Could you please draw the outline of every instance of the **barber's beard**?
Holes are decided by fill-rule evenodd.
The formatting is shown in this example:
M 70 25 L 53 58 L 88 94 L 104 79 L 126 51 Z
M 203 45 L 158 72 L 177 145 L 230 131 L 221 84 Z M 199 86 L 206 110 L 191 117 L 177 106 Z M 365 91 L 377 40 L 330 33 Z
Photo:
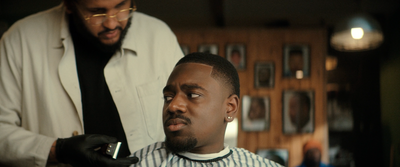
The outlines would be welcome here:
M 169 138 L 167 136 L 165 141 L 167 150 L 168 150 L 174 153 L 185 152 L 189 151 L 193 149 L 194 149 L 197 144 L 197 139 L 191 136 L 190 136 L 183 140 L 172 140 Z
M 73 25 L 74 23 L 75 28 L 80 35 L 84 40 L 88 42 L 89 45 L 100 51 L 113 54 L 117 51 L 121 49 L 122 45 L 122 42 L 126 35 L 131 24 L 131 19 L 133 18 L 129 18 L 126 26 L 123 30 L 122 27 L 118 26 L 114 29 L 107 29 L 99 33 L 99 34 L 111 31 L 116 30 L 118 29 L 121 33 L 119 39 L 116 43 L 112 44 L 105 44 L 101 42 L 98 38 L 91 34 L 87 27 L 85 26 L 84 21 L 83 19 L 76 14 L 70 14 L 70 22 L 71 20 Z M 97 26 L 101 26 L 103 25 L 99 25 Z M 73 12 L 76 13 L 78 12 Z

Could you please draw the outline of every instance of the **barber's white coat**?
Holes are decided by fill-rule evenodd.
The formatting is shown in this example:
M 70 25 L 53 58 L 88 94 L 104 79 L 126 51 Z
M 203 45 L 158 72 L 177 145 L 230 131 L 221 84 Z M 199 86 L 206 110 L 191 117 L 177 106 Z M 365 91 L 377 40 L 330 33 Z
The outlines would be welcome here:
M 0 43 L 0 166 L 45 166 L 51 145 L 58 138 L 71 137 L 74 131 L 83 134 L 82 111 L 81 98 L 73 45 L 69 30 L 64 6 L 61 5 L 52 9 L 34 15 L 17 22 L 4 35 Z M 165 139 L 162 127 L 162 89 L 175 64 L 183 55 L 175 36 L 165 23 L 141 13 L 135 11 L 130 29 L 123 43 L 123 49 L 112 57 L 104 70 L 106 81 L 121 118 L 131 153 L 149 144 Z M 99 122 L 99 124 L 107 124 L 107 122 Z

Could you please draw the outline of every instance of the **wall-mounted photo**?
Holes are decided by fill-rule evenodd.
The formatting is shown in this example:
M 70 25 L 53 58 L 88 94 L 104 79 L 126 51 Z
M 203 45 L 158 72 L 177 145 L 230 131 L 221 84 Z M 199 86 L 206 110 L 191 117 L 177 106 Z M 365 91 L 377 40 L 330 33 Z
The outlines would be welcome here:
M 209 53 L 213 54 L 218 55 L 218 45 L 216 44 L 202 44 L 198 46 L 198 52 Z
M 262 157 L 266 158 L 275 162 L 283 166 L 288 166 L 288 164 L 289 154 L 287 149 L 258 149 L 256 152 L 256 154 Z
M 184 55 L 186 55 L 190 53 L 190 49 L 188 45 L 180 45 L 180 47 Z
M 310 55 L 309 46 L 307 45 L 285 45 L 283 51 L 283 76 L 286 77 L 294 77 L 298 79 L 301 79 L 305 77 L 309 77 L 310 75 Z
M 228 44 L 226 47 L 226 59 L 232 63 L 238 71 L 239 70 L 244 70 L 246 67 L 246 49 L 244 44 Z
M 269 97 L 265 96 L 266 97 L 259 97 L 244 95 L 242 98 L 242 130 L 247 131 L 264 131 L 269 129 L 270 123 L 270 102 Z
M 255 65 L 254 78 L 255 88 L 272 88 L 274 85 L 274 75 L 275 71 L 274 68 L 274 64 L 271 62 L 257 62 Z
M 304 133 L 312 133 L 314 130 L 314 95 L 313 91 L 303 91 L 287 90 L 283 92 L 283 129 L 283 133 L 287 134 Z

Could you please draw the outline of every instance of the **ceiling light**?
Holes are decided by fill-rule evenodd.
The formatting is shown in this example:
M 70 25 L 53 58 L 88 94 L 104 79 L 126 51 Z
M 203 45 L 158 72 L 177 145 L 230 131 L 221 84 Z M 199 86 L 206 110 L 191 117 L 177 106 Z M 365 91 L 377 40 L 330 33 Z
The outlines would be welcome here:
M 361 51 L 373 49 L 377 48 L 383 41 L 383 34 L 379 25 L 378 22 L 371 17 L 365 14 L 357 14 L 343 20 L 335 25 L 333 34 L 330 42 L 332 47 L 337 50 L 342 51 Z

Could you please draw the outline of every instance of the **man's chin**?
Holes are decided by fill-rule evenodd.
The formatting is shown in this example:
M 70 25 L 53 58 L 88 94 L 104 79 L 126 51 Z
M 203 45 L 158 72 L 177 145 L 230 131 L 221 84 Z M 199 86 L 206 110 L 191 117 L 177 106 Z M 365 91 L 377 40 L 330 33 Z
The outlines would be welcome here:
M 103 52 L 110 53 L 114 54 L 117 50 L 121 49 L 121 43 L 122 42 L 118 41 L 112 44 L 107 44 L 100 42 L 99 43 L 97 46 L 98 49 Z
M 174 138 L 170 139 L 172 138 L 167 137 L 165 141 L 166 146 L 168 150 L 174 153 L 190 151 L 191 150 L 197 145 L 197 139 L 193 137 L 185 137 L 184 139 Z
M 111 46 L 115 45 L 118 41 L 119 37 L 118 39 L 100 39 L 100 41 L 103 45 L 107 46 Z

